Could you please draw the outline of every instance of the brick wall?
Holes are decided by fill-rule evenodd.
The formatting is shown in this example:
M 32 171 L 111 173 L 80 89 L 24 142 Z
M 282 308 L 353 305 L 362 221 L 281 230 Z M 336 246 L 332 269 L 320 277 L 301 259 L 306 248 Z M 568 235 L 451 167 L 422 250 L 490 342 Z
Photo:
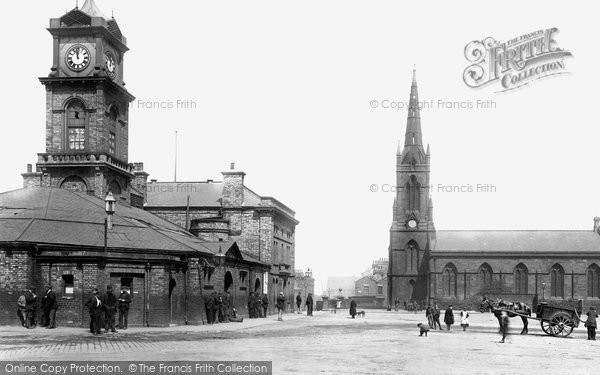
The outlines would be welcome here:
M 16 314 L 17 308 L 17 300 L 27 289 L 31 284 L 33 277 L 33 271 L 30 251 L 22 249 L 20 250 L 13 250 L 4 248 L 0 248 L 0 325 L 18 325 L 20 323 Z

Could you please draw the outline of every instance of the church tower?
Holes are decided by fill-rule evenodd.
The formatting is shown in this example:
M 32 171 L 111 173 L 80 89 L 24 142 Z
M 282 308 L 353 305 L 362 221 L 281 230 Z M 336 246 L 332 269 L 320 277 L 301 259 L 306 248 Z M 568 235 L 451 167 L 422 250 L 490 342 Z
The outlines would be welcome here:
M 50 74 L 39 79 L 46 89 L 46 153 L 39 153 L 35 172 L 29 165 L 27 173 L 23 174 L 25 186 L 48 186 L 88 192 L 103 199 L 109 190 L 122 202 L 142 207 L 145 194 L 145 180 L 147 176 L 141 163 L 130 164 L 128 160 L 129 104 L 135 98 L 125 89 L 124 74 L 124 55 L 128 51 L 127 42 L 114 17 L 108 17 L 100 11 L 93 0 L 86 0 L 81 9 L 77 7 L 59 18 L 52 18 L 48 29 L 53 39 L 53 58 Z
M 397 298 L 400 302 L 409 300 L 421 301 L 427 299 L 428 271 L 428 255 L 430 241 L 435 233 L 433 221 L 433 208 L 429 192 L 430 182 L 430 152 L 429 147 L 425 150 L 423 146 L 417 84 L 415 70 L 413 74 L 404 143 L 403 147 L 398 145 L 396 169 L 396 193 L 393 209 L 393 220 L 390 233 L 388 280 L 388 301 L 392 304 Z

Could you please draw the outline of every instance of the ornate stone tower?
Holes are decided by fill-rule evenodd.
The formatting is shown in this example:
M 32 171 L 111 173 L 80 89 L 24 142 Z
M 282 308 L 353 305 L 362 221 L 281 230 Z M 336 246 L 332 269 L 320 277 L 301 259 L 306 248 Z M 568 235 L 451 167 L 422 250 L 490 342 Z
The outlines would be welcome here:
M 390 233 L 388 280 L 388 299 L 392 304 L 397 298 L 400 302 L 413 300 L 420 301 L 427 298 L 428 272 L 428 256 L 430 240 L 435 233 L 433 221 L 433 209 L 431 199 L 429 195 L 430 179 L 430 150 L 425 151 L 423 147 L 416 74 L 413 70 L 413 77 L 411 89 L 405 138 L 403 148 L 399 145 L 397 153 L 396 182 L 396 194 L 393 210 L 393 220 Z
M 50 74 L 39 79 L 46 89 L 46 152 L 39 154 L 35 172 L 28 168 L 28 172 L 23 174 L 25 186 L 51 186 L 86 192 L 103 198 L 109 190 L 122 201 L 141 207 L 145 196 L 145 174 L 141 163 L 128 164 L 128 138 L 129 130 L 128 115 L 129 103 L 135 98 L 125 89 L 124 76 L 124 54 L 128 50 L 127 43 L 115 19 L 105 16 L 92 0 L 87 0 L 81 9 L 77 7 L 59 18 L 50 19 L 49 31 L 53 38 L 53 61 Z

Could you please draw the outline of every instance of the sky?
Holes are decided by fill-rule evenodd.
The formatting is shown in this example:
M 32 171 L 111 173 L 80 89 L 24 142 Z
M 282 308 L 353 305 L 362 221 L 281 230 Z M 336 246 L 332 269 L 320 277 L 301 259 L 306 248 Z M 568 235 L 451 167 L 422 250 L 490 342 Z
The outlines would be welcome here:
M 390 103 L 408 102 L 413 71 L 416 67 L 420 101 L 434 103 L 421 111 L 423 141 L 431 146 L 431 176 L 435 226 L 439 229 L 592 229 L 594 216 L 600 216 L 599 202 L 597 97 L 599 52 L 592 26 L 596 24 L 595 13 L 584 4 L 549 1 L 486 3 L 472 1 L 432 2 L 360 1 L 133 1 L 95 0 L 105 15 L 113 11 L 131 49 L 125 56 L 125 86 L 137 98 L 130 106 L 130 162 L 143 161 L 150 178 L 168 182 L 174 179 L 175 135 L 178 131 L 177 181 L 218 180 L 233 160 L 246 174 L 246 185 L 261 195 L 275 197 L 296 211 L 296 269 L 313 268 L 316 292 L 326 288 L 327 276 L 359 275 L 375 259 L 387 256 L 394 195 L 387 187 L 394 185 L 397 144 L 403 141 L 407 112 L 401 104 L 392 109 Z M 5 52 L 0 67 L 4 74 L 0 92 L 3 127 L 0 170 L 0 192 L 20 188 L 27 163 L 36 163 L 38 153 L 45 151 L 45 91 L 38 78 L 49 74 L 52 61 L 52 39 L 46 28 L 51 17 L 59 17 L 75 6 L 75 0 L 34 1 L 4 3 L 0 35 Z M 503 42 L 534 31 L 558 27 L 555 39 L 559 47 L 570 51 L 574 56 L 564 60 L 568 73 L 533 82 L 521 89 L 498 93 L 499 85 L 473 89 L 463 82 L 463 71 L 470 65 L 463 54 L 467 44 L 490 36 Z M 459 192 L 446 186 L 466 186 L 493 185 L 493 192 Z M 491 104 L 486 108 L 476 108 L 477 100 Z M 186 108 L 177 108 L 177 101 L 192 103 Z M 156 102 L 176 107 L 162 109 Z

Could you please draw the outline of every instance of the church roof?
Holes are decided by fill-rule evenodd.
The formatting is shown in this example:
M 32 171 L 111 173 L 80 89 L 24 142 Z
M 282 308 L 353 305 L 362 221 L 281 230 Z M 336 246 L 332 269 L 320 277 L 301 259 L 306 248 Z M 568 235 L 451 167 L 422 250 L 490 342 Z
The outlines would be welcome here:
M 103 200 L 94 196 L 56 188 L 41 188 L 31 187 L 0 193 L 0 242 L 17 243 L 33 243 L 43 245 L 55 245 L 89 247 L 104 247 L 104 220 L 106 216 Z M 209 255 L 218 253 L 218 246 L 201 240 L 182 228 L 146 211 L 116 202 L 116 211 L 113 217 L 113 227 L 108 233 L 108 247 L 112 249 L 124 249 L 178 252 L 195 252 Z M 224 253 L 231 247 L 232 243 L 221 243 Z
M 223 186 L 223 182 L 153 182 L 147 185 L 147 207 L 186 207 L 189 195 L 189 205 L 192 207 L 221 207 L 221 202 Z M 244 187 L 244 206 L 259 206 L 261 202 L 261 197 L 246 187 Z
M 434 253 L 453 252 L 479 253 L 483 252 L 528 253 L 597 253 L 600 249 L 600 234 L 593 231 L 561 230 L 477 230 L 473 231 L 461 230 L 438 230 L 435 235 L 431 248 Z

